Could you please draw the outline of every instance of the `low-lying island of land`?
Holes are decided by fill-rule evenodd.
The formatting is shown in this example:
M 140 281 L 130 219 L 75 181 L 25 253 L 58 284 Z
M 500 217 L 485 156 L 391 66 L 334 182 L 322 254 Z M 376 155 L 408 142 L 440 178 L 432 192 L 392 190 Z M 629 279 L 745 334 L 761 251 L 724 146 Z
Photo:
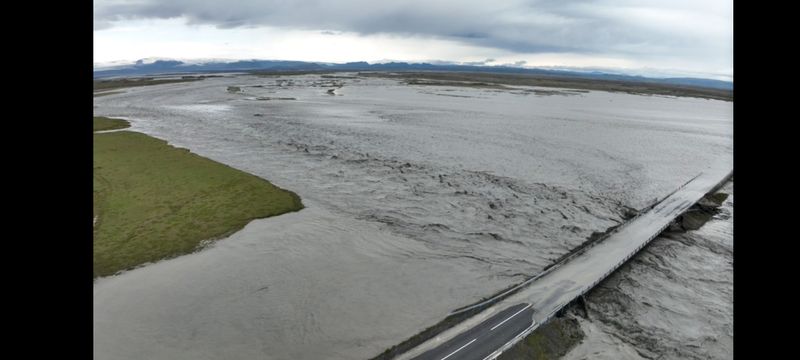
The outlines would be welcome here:
M 551 75 L 484 73 L 454 72 L 419 72 L 407 71 L 394 73 L 382 72 L 359 72 L 360 76 L 398 79 L 408 85 L 449 86 L 456 86 L 493 89 L 513 89 L 508 86 L 531 86 L 569 89 L 616 92 L 632 94 L 692 97 L 728 101 L 733 101 L 733 91 L 731 90 L 676 84 L 661 83 L 646 80 L 636 81 L 626 81 Z
M 252 220 L 299 210 L 303 208 L 300 198 L 294 193 L 277 187 L 263 179 L 170 145 L 165 141 L 132 131 L 118 131 L 106 133 L 95 133 L 93 141 L 94 169 L 94 193 L 93 197 L 94 233 L 93 269 L 94 277 L 106 276 L 147 263 L 192 252 L 200 248 L 205 241 L 220 238 L 239 230 Z M 130 126 L 125 120 L 94 117 L 94 131 L 120 129 Z
M 125 92 L 116 90 L 136 87 L 158 85 L 163 84 L 180 83 L 198 81 L 211 77 L 218 77 L 221 75 L 181 75 L 179 79 L 177 75 L 172 77 L 142 77 L 124 78 L 102 79 L 95 79 L 93 82 L 93 92 L 95 97 L 124 93 Z

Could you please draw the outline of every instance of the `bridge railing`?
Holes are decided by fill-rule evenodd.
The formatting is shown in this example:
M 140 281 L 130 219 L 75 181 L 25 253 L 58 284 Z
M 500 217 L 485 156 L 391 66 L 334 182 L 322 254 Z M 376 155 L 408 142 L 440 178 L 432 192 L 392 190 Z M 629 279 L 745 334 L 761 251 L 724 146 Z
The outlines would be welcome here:
M 590 284 L 582 288 L 578 294 L 569 301 L 560 304 L 538 321 L 534 320 L 534 324 L 493 353 L 486 359 L 494 359 L 517 342 L 523 337 L 526 336 L 540 326 L 548 321 L 560 311 L 575 300 L 592 289 L 618 269 L 662 233 L 674 220 L 673 219 L 661 227 L 622 259 L 602 275 L 596 279 Z M 530 283 L 553 270 L 573 257 L 571 255 L 555 266 L 550 267 L 545 271 L 514 288 L 508 291 L 515 290 Z M 732 170 L 705 195 L 715 192 L 725 184 L 733 174 Z M 645 209 L 651 210 L 659 203 L 675 193 L 702 174 L 702 172 L 682 185 L 677 189 L 659 201 Z M 647 211 L 641 211 L 623 225 L 627 225 Z M 585 249 L 573 255 L 577 255 L 587 249 Z M 618 227 L 614 232 L 619 229 Z M 491 299 L 486 302 L 493 300 Z
M 652 204 L 644 208 L 627 221 L 607 234 L 603 238 L 576 252 L 566 257 L 557 263 L 547 268 L 538 274 L 507 290 L 490 298 L 475 304 L 451 311 L 450 315 L 455 315 L 494 303 L 528 285 L 534 281 L 546 275 L 560 266 L 589 249 L 600 243 L 606 238 L 619 231 L 672 195 L 703 174 L 703 172 L 701 172 L 661 199 L 656 201 Z M 638 252 L 641 248 L 652 240 L 656 236 L 666 227 L 662 227 L 662 229 L 641 246 L 637 247 L 634 253 Z M 626 261 L 633 255 L 629 254 L 622 262 Z M 724 182 L 730 175 L 723 179 Z M 617 269 L 618 265 L 613 269 Z

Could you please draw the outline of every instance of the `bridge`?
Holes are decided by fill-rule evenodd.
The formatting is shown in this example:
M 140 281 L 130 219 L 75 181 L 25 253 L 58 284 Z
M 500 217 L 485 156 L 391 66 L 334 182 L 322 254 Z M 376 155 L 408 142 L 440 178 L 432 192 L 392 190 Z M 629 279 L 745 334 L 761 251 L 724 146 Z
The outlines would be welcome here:
M 540 274 L 488 300 L 457 311 L 462 312 L 486 307 L 481 311 L 451 328 L 398 356 L 397 359 L 434 360 L 493 359 L 522 339 L 548 320 L 570 303 L 593 288 L 646 246 L 677 218 L 707 194 L 714 192 L 732 177 L 732 171 L 723 176 L 719 173 L 700 173 L 659 202 L 618 228 L 607 237 L 588 246 L 564 259 Z

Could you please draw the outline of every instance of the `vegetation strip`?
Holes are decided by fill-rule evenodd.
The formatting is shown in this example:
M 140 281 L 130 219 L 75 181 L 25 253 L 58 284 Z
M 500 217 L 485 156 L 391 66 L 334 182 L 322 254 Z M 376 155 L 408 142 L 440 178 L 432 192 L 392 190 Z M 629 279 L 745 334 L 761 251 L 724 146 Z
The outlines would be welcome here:
M 104 117 L 93 117 L 93 132 L 112 130 L 127 128 L 130 126 L 129 122 L 125 120 L 121 119 L 115 119 Z
M 113 91 L 101 90 L 94 93 L 93 97 L 99 97 L 124 93 L 124 91 Z
M 503 85 L 550 87 L 570 89 L 605 91 L 644 95 L 663 95 L 668 96 L 691 97 L 729 101 L 733 101 L 733 91 L 720 89 L 656 83 L 644 80 L 640 82 L 614 80 L 592 79 L 550 75 L 511 74 L 456 72 L 359 72 L 358 76 L 366 76 L 398 79 L 407 84 L 422 85 L 457 86 L 500 89 L 508 88 Z
M 148 263 L 197 251 L 206 241 L 224 237 L 240 229 L 252 220 L 299 210 L 303 208 L 300 198 L 294 193 L 277 187 L 263 179 L 191 153 L 187 150 L 168 145 L 165 141 L 132 131 L 119 131 L 94 135 L 94 196 L 94 252 L 93 261 L 94 277 L 107 276 Z M 106 130 L 124 128 L 129 125 L 123 120 L 94 117 L 94 129 Z
M 121 78 L 113 79 L 93 80 L 93 91 L 97 92 L 122 88 L 145 86 L 174 83 L 188 82 L 202 80 L 209 77 L 218 77 L 220 76 L 206 75 L 187 75 L 180 78 L 170 79 L 160 79 L 151 77 L 135 78 Z M 100 94 L 95 96 L 109 95 L 110 93 L 106 94 Z

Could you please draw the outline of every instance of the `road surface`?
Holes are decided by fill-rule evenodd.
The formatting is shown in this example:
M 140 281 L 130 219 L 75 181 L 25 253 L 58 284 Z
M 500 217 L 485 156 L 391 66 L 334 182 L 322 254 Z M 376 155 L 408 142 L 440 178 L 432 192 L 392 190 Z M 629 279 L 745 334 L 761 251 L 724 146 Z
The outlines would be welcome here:
M 417 360 L 474 359 L 482 360 L 510 341 L 515 337 L 534 326 L 531 304 L 523 303 L 505 309 L 487 320 L 435 348 L 415 358 Z

